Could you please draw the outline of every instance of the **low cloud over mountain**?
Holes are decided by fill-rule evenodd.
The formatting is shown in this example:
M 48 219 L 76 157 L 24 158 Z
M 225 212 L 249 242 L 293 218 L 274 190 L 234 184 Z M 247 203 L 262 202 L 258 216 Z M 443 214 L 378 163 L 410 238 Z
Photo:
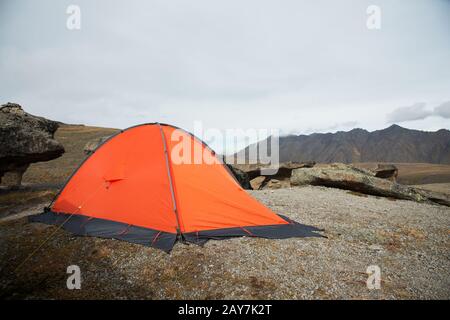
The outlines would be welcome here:
M 420 120 L 424 119 L 431 116 L 435 116 L 445 118 L 450 118 L 450 101 L 447 101 L 434 108 L 434 110 L 430 110 L 426 109 L 426 103 L 422 102 L 414 104 L 410 106 L 399 107 L 392 112 L 387 115 L 388 121 L 391 123 L 396 123 L 409 121 Z

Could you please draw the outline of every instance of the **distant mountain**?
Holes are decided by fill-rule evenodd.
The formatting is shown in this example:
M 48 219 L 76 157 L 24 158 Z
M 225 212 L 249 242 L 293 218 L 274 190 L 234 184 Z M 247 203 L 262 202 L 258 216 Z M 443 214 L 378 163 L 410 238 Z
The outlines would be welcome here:
M 348 132 L 324 133 L 316 133 L 309 135 L 292 135 L 280 137 L 280 162 L 293 161 L 301 162 L 306 161 L 314 161 L 322 163 L 341 162 L 345 163 L 360 162 L 420 162 L 444 164 L 450 164 L 450 131 L 443 129 L 433 132 L 429 132 L 407 129 L 397 125 L 393 125 L 385 129 L 371 132 L 363 129 L 354 129 Z M 239 157 L 250 148 L 248 147 L 238 153 Z

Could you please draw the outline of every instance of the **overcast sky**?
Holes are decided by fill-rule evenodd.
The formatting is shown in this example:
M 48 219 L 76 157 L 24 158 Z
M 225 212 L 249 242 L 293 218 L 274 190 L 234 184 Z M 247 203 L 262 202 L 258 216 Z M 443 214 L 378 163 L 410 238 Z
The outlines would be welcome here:
M 450 127 L 450 0 L 307 1 L 216 0 L 106 1 L 44 1 L 0 0 L 0 102 L 18 102 L 29 112 L 65 122 L 123 128 L 143 122 L 166 122 L 191 130 L 195 120 L 202 121 L 205 128 L 279 128 L 284 133 L 331 132 L 359 127 L 371 130 L 380 129 L 396 123 L 409 128 L 432 130 Z M 81 30 L 68 30 L 66 7 L 71 4 L 79 5 L 81 12 Z M 378 5 L 381 10 L 381 30 L 369 30 L 366 25 L 368 5 Z

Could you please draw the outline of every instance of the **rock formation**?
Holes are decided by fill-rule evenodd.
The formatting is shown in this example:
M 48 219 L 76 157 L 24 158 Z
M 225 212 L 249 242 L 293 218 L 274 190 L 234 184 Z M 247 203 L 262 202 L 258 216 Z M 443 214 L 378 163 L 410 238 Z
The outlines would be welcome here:
M 252 190 L 253 189 L 250 183 L 250 180 L 248 174 L 242 170 L 238 168 L 231 166 L 233 165 L 226 164 L 226 165 L 239 183 L 243 189 L 250 190 Z
M 311 162 L 287 162 L 279 164 L 278 168 L 276 173 L 271 172 L 268 167 L 262 166 L 258 166 L 245 172 L 248 174 L 250 180 L 260 176 L 264 176 L 273 179 L 279 179 L 290 178 L 292 170 L 300 168 L 310 168 L 314 166 L 316 162 L 309 161 Z
M 383 178 L 384 179 L 388 179 L 394 182 L 396 182 L 396 181 L 398 174 L 398 169 L 395 165 L 389 164 L 378 164 L 376 169 L 374 170 L 375 174 L 375 177 Z
M 244 170 L 235 166 L 228 164 L 227 165 L 235 177 L 244 189 L 250 190 L 255 189 L 262 189 L 264 188 L 275 189 L 289 186 L 289 179 L 290 179 L 292 170 L 307 167 L 312 167 L 316 164 L 313 162 L 295 163 L 297 162 L 286 162 L 279 165 L 277 169 L 257 164 L 252 165 Z
M 290 181 L 292 186 L 309 185 L 316 185 L 344 189 L 377 196 L 389 197 L 399 199 L 411 200 L 419 202 L 432 202 L 450 206 L 450 200 L 448 196 L 443 194 L 419 190 L 408 186 L 403 185 L 384 179 L 375 176 L 375 173 L 370 171 L 356 168 L 350 165 L 342 164 L 332 164 L 309 168 L 302 168 L 293 170 Z
M 20 105 L 13 103 L 8 103 L 0 106 L 0 183 L 3 177 L 7 172 L 9 180 L 8 185 L 14 187 L 20 186 L 23 174 L 31 163 L 51 160 L 61 156 L 64 152 L 64 148 L 59 142 L 54 139 L 54 134 L 59 125 L 57 122 L 40 117 L 34 116 L 25 112 Z
M 87 142 L 83 150 L 86 155 L 89 155 L 94 152 L 97 148 L 99 146 L 102 144 L 112 136 L 104 136 L 102 137 L 93 139 Z

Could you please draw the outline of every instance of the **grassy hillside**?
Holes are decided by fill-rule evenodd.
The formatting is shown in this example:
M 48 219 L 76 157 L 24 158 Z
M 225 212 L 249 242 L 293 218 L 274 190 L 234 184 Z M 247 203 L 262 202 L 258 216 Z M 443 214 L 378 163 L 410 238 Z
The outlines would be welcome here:
M 72 172 L 76 169 L 86 156 L 83 150 L 86 143 L 93 139 L 116 133 L 118 129 L 85 126 L 79 125 L 62 125 L 55 134 L 55 138 L 62 143 L 66 151 L 60 158 L 47 162 L 35 163 L 31 165 L 24 175 L 23 180 L 24 183 L 41 183 L 60 184 L 65 182 Z

